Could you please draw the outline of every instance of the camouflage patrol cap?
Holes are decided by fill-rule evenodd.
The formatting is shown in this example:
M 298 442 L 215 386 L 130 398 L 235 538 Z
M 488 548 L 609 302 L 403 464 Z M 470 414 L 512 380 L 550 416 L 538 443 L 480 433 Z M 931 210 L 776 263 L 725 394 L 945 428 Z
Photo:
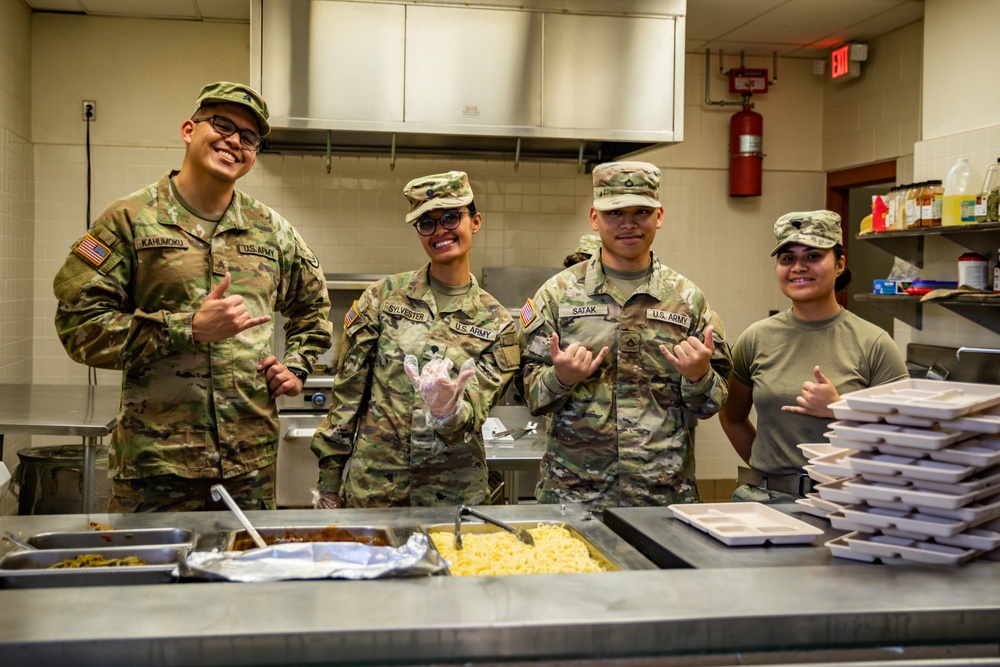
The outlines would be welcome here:
M 474 198 L 467 174 L 461 171 L 451 171 L 444 173 L 425 176 L 411 180 L 404 188 L 404 194 L 409 201 L 410 207 L 404 219 L 408 223 L 412 222 L 423 214 L 432 210 L 456 208 L 470 204 Z
M 265 101 L 255 90 L 243 84 L 222 81 L 203 86 L 196 103 L 196 112 L 204 106 L 212 104 L 239 104 L 247 107 L 256 115 L 259 126 L 259 136 L 264 137 L 270 133 L 270 127 L 268 122 L 269 112 Z
M 630 206 L 646 206 L 654 208 L 660 208 L 659 196 L 660 170 L 650 163 L 625 161 L 600 164 L 593 171 L 594 200 L 593 207 L 599 211 L 608 211 Z
M 599 235 L 595 234 L 584 234 L 581 237 L 574 251 L 576 253 L 581 253 L 593 256 L 598 252 L 601 247 L 601 240 Z
M 837 245 L 842 245 L 841 219 L 839 215 L 829 210 L 819 210 L 815 211 L 787 213 L 779 218 L 774 225 L 774 232 L 777 244 L 770 256 L 776 255 L 783 246 L 790 244 L 797 243 L 816 248 L 832 248 Z

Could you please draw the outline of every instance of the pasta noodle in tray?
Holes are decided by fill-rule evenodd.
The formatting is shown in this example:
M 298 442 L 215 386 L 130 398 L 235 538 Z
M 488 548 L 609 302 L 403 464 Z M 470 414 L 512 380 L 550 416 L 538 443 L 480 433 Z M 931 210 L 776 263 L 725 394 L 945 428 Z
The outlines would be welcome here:
M 540 524 L 529 530 L 535 542 L 534 547 L 524 544 L 509 532 L 462 533 L 463 550 L 456 551 L 454 533 L 433 531 L 430 535 L 437 550 L 448 563 L 451 575 L 495 575 L 598 572 L 605 571 L 604 567 L 590 555 L 587 545 L 575 537 L 564 526 Z

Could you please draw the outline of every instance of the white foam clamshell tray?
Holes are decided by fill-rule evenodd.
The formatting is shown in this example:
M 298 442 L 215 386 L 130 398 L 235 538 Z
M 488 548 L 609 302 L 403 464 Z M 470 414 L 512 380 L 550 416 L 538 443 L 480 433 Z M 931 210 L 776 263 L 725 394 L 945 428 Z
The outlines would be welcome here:
M 813 459 L 835 453 L 847 449 L 828 443 L 804 443 L 797 446 L 803 453 L 807 459 L 811 461 Z
M 999 489 L 995 487 L 988 487 L 964 493 L 949 493 L 919 489 L 911 485 L 901 486 L 893 485 L 880 482 L 873 482 L 862 479 L 854 479 L 844 482 L 845 489 L 859 499 L 866 500 L 898 501 L 915 507 L 926 508 L 956 509 L 965 506 L 978 499 L 997 493 Z
M 927 457 L 931 460 L 974 467 L 978 470 L 984 469 L 1000 463 L 1000 438 L 985 436 L 963 441 L 941 450 L 927 450 L 883 444 L 874 447 L 870 450 L 892 455 L 915 458 Z
M 925 514 L 962 520 L 974 525 L 996 518 L 1000 517 L 1000 490 L 990 495 L 982 497 L 972 502 L 957 508 L 947 508 L 927 506 L 919 506 L 909 503 L 896 500 L 866 499 L 865 501 L 869 506 L 903 511 L 919 511 Z
M 945 420 L 955 419 L 976 411 L 984 410 L 1000 404 L 1000 387 L 993 385 L 909 378 L 853 392 L 842 396 L 850 409 L 888 414 L 895 412 L 922 418 Z
M 829 502 L 841 505 L 846 505 L 855 504 L 861 501 L 860 497 L 856 495 L 846 488 L 845 484 L 847 480 L 838 480 L 836 481 L 818 485 L 813 489 L 818 493 L 820 498 Z
M 728 546 L 771 544 L 812 543 L 822 530 L 760 503 L 754 502 L 674 504 L 669 506 L 676 518 L 708 533 Z
M 796 499 L 796 503 L 802 506 L 803 511 L 814 516 L 821 518 L 827 518 L 830 512 L 815 504 L 813 500 L 807 497 L 808 498 L 802 498 Z
M 838 421 L 829 424 L 838 438 L 837 445 L 845 444 L 840 439 L 851 441 L 848 445 L 861 450 L 871 450 L 874 446 L 882 443 L 925 450 L 943 449 L 968 436 L 960 431 L 932 430 L 906 427 L 881 423 L 874 424 Z
M 881 558 L 900 558 L 904 560 L 929 564 L 952 565 L 958 564 L 970 559 L 976 555 L 976 551 L 972 549 L 944 545 L 928 541 L 921 541 L 878 533 L 872 534 L 854 532 L 843 536 L 851 551 Z
M 863 477 L 871 473 L 879 475 L 897 475 L 908 480 L 927 480 L 935 482 L 956 483 L 975 473 L 975 467 L 935 461 L 930 459 L 906 457 L 884 453 L 868 452 L 858 452 L 846 458 L 846 463 L 853 472 L 860 473 Z
M 827 483 L 843 477 L 843 475 L 829 475 L 819 472 L 815 466 L 807 464 L 803 468 L 810 478 L 818 484 Z
M 836 420 L 848 420 L 860 422 L 879 422 L 883 421 L 883 415 L 882 413 L 851 409 L 848 405 L 846 400 L 842 399 L 827 406 L 833 411 Z
M 984 552 L 992 551 L 1000 548 L 1000 521 L 995 519 L 980 526 L 968 529 L 958 534 L 952 536 L 936 537 L 935 541 L 946 545 L 969 548 Z
M 892 510 L 859 504 L 844 507 L 837 513 L 832 513 L 831 517 L 835 514 L 839 514 L 855 525 L 870 527 L 868 531 L 890 529 L 904 530 L 927 538 L 936 537 L 950 537 L 969 529 L 970 522 L 925 514 L 915 510 Z
M 840 451 L 816 458 L 810 460 L 810 465 L 819 473 L 835 478 L 853 477 L 857 475 L 856 471 L 852 469 L 848 458 L 858 453 L 848 449 L 841 449 Z

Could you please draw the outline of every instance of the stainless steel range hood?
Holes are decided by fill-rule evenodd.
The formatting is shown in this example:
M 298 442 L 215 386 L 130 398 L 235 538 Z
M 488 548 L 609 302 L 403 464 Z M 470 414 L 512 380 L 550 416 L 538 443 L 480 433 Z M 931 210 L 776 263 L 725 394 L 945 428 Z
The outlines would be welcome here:
M 253 0 L 251 16 L 251 81 L 268 99 L 273 129 L 264 150 L 274 152 L 482 157 L 518 160 L 572 160 L 589 162 L 617 158 L 652 146 L 682 141 L 685 0 L 468 0 L 460 3 L 432 0 Z

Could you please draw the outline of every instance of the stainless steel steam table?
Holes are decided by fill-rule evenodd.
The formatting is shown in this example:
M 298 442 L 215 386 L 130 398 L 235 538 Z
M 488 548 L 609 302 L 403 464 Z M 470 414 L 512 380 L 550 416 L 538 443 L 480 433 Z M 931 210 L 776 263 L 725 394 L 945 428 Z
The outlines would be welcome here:
M 1 384 L 0 389 L 0 460 L 2 460 L 4 434 L 16 434 L 74 436 L 82 437 L 84 447 L 82 505 L 82 512 L 88 514 L 91 510 L 96 448 L 100 439 L 110 433 L 116 422 L 121 389 L 114 386 L 26 384 Z
M 539 423 L 535 433 L 527 433 L 516 438 L 513 442 L 491 441 L 484 442 L 488 469 L 499 472 L 504 476 L 504 504 L 518 504 L 518 473 L 523 472 L 538 472 L 541 458 L 545 451 L 544 436 L 544 417 L 531 417 L 528 407 L 520 406 L 495 406 L 488 415 L 499 419 L 507 429 L 523 428 L 530 419 Z
M 996 664 L 1000 639 L 1000 563 L 975 562 L 957 567 L 867 565 L 698 568 L 618 571 L 609 573 L 491 577 L 432 577 L 362 581 L 293 581 L 253 584 L 205 582 L 112 587 L 0 590 L 0 665 L 262 665 L 548 663 L 563 660 L 582 665 L 635 661 L 637 665 L 668 664 L 814 663 L 831 661 L 830 651 L 859 660 L 881 657 L 888 664 L 915 663 L 909 651 L 925 650 L 924 658 L 952 657 L 950 661 L 924 664 Z M 299 510 L 246 513 L 257 526 L 442 522 L 454 517 L 454 507 L 390 510 Z M 190 527 L 204 537 L 239 527 L 231 513 L 209 512 L 148 515 L 92 515 L 91 519 L 117 528 Z M 85 516 L 65 515 L 45 517 L 0 517 L 0 528 L 26 537 L 37 532 L 79 530 L 87 525 Z M 499 518 L 508 521 L 549 518 L 557 506 L 514 505 L 488 508 Z M 966 660 L 957 651 L 971 648 L 993 662 Z M 581 511 L 568 507 L 567 518 L 582 521 Z M 0 553 L 10 547 L 0 538 Z

